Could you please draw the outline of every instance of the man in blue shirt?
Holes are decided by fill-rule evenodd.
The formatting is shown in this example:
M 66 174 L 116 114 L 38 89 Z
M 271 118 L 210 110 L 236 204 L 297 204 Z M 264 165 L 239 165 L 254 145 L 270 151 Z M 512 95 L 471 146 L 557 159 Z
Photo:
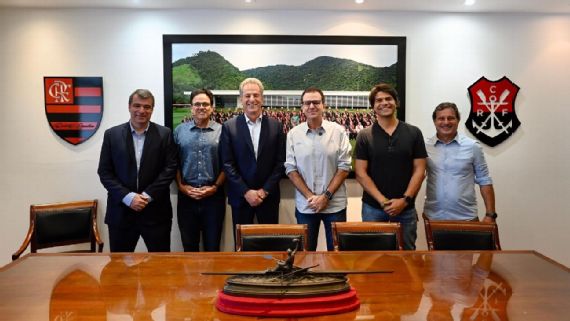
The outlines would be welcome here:
M 426 147 L 429 157 L 427 161 L 427 180 L 426 199 L 424 212 L 430 220 L 478 220 L 477 203 L 474 184 L 478 184 L 485 204 L 486 214 L 483 221 L 488 222 L 494 221 L 497 216 L 495 209 L 495 197 L 492 182 L 481 146 L 478 142 L 457 132 L 460 117 L 458 109 L 454 103 L 445 102 L 438 105 L 435 109 L 432 116 L 436 130 L 436 135 L 426 140 Z
M 199 251 L 200 236 L 202 232 L 203 247 L 205 251 L 219 251 L 222 230 L 225 213 L 225 196 L 223 185 L 225 178 L 219 155 L 219 142 L 222 126 L 210 119 L 213 112 L 213 94 L 208 89 L 200 89 L 192 92 L 190 98 L 192 107 L 192 120 L 181 124 L 174 130 L 174 140 L 178 147 L 180 166 L 176 178 L 179 191 L 178 196 L 177 217 L 183 245 L 185 252 L 194 252 Z

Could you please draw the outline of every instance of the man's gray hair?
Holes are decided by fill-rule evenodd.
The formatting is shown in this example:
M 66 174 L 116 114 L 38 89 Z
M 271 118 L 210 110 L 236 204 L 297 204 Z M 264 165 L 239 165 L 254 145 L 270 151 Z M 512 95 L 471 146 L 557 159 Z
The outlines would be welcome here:
M 246 79 L 242 81 L 239 87 L 239 93 L 241 97 L 243 94 L 243 87 L 248 84 L 253 84 L 257 85 L 260 89 L 260 92 L 262 96 L 263 94 L 264 88 L 262 83 L 259 79 L 255 78 L 246 78 Z

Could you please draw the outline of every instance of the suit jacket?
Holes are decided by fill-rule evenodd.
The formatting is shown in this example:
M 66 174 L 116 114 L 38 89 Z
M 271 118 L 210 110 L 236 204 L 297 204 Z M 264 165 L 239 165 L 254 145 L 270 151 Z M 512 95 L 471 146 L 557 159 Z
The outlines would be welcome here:
M 177 167 L 177 152 L 170 129 L 151 122 L 147 131 L 146 135 L 138 173 L 138 187 L 137 183 L 137 168 L 132 135 L 129 122 L 113 127 L 105 131 L 100 157 L 98 172 L 101 182 L 108 192 L 107 207 L 105 223 L 116 226 L 127 226 L 135 223 L 137 218 L 145 224 L 152 224 L 172 219 L 172 208 L 170 200 L 170 184 L 175 176 Z M 138 213 L 131 209 L 122 202 L 123 198 L 130 192 L 140 193 L 145 192 L 153 199 L 144 210 Z
M 244 195 L 249 189 L 258 189 L 262 188 L 268 192 L 269 196 L 265 201 L 275 201 L 279 202 L 280 196 L 279 182 L 284 173 L 285 147 L 285 137 L 281 122 L 266 116 L 262 117 L 257 159 L 256 161 L 250 132 L 243 114 L 226 121 L 223 125 L 220 141 L 221 157 L 228 182 L 228 203 L 233 206 L 239 206 L 246 202 Z

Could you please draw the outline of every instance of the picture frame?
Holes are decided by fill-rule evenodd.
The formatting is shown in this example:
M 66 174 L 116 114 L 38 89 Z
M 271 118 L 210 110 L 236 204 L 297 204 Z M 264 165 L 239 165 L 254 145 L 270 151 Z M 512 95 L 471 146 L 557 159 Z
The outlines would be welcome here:
M 276 111 L 280 115 L 299 112 L 300 102 L 297 96 L 307 87 L 316 86 L 325 92 L 327 107 L 345 116 L 335 116 L 332 121 L 354 123 L 340 119 L 353 117 L 352 112 L 363 113 L 367 119 L 372 112 L 368 103 L 368 94 L 373 85 L 383 81 L 393 84 L 398 92 L 400 101 L 397 118 L 405 121 L 406 73 L 406 37 L 342 36 L 278 35 L 163 35 L 164 97 L 165 125 L 173 129 L 184 119 L 182 115 L 189 110 L 189 94 L 193 89 L 206 88 L 213 90 L 216 105 L 224 110 L 239 110 L 238 88 L 240 81 L 248 77 L 257 77 L 264 83 L 265 109 Z M 227 118 L 220 117 L 221 123 Z M 351 141 L 356 136 L 351 134 Z

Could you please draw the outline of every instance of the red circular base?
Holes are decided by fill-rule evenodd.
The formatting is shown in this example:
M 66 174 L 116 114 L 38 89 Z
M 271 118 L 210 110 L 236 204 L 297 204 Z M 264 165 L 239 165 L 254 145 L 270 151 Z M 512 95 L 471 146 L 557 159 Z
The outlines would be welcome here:
M 216 302 L 216 306 L 220 311 L 231 314 L 253 316 L 286 317 L 290 317 L 311 316 L 342 313 L 354 310 L 358 308 L 360 303 L 356 295 L 356 291 L 352 288 L 347 292 L 338 294 L 304 298 L 262 297 L 245 297 L 229 295 L 219 291 Z

